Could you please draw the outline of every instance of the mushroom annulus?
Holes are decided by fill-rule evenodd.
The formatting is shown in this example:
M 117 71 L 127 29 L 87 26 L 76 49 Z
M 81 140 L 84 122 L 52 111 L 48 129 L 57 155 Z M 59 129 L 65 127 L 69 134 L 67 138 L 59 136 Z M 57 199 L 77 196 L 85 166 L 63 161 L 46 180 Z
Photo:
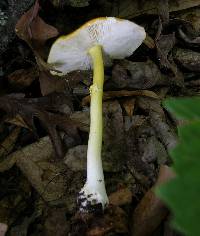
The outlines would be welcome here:
M 87 70 L 93 67 L 93 83 L 90 87 L 90 94 L 91 98 L 90 107 L 90 129 L 87 153 L 87 179 L 85 184 L 79 193 L 78 200 L 80 211 L 91 211 L 95 209 L 101 209 L 103 210 L 108 203 L 108 199 L 105 187 L 101 156 L 103 127 L 102 108 L 102 102 L 104 78 L 104 65 L 110 65 L 112 59 L 122 59 L 131 55 L 142 43 L 146 36 L 144 28 L 130 21 L 113 17 L 101 17 L 92 20 L 86 23 L 75 31 L 68 35 L 59 37 L 54 43 L 51 48 L 48 59 L 48 63 L 52 64 L 58 72 L 52 71 L 52 73 L 61 76 L 75 70 Z

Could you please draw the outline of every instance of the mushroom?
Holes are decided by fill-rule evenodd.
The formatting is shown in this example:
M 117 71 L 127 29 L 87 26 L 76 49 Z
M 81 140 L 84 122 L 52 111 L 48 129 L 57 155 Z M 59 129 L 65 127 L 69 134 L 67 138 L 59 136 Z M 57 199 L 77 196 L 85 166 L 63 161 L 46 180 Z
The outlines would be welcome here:
M 103 126 L 102 117 L 102 101 L 104 77 L 104 65 L 109 65 L 113 59 L 122 59 L 131 55 L 142 43 L 146 36 L 144 28 L 139 26 L 131 21 L 120 19 L 113 17 L 103 17 L 94 19 L 86 23 L 77 30 L 66 36 L 62 36 L 55 41 L 51 48 L 48 59 L 48 63 L 52 64 L 58 72 L 52 71 L 53 74 L 64 75 L 73 70 L 85 70 L 93 68 L 93 83 L 90 87 L 91 104 L 90 107 L 90 129 L 87 154 L 87 179 L 85 185 L 81 190 L 78 197 L 78 202 L 80 207 L 80 211 L 89 211 L 95 209 L 104 209 L 107 204 L 108 206 L 108 199 L 105 187 L 104 179 L 101 156 L 102 140 L 102 130 Z

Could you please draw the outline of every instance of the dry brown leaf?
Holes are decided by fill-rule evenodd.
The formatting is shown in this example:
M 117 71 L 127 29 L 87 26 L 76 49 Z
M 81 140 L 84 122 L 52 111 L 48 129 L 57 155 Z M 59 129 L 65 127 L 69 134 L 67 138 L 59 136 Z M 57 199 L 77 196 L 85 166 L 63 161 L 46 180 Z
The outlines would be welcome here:
M 78 212 L 73 219 L 72 232 L 76 232 L 76 235 L 99 236 L 101 236 L 105 235 L 110 232 L 118 234 L 124 234 L 128 233 L 128 219 L 127 215 L 124 210 L 123 210 L 119 207 L 110 205 L 104 212 L 104 214 L 97 214 L 95 215 L 91 213 L 82 213 Z M 83 233 L 83 229 L 85 230 L 84 235 Z
M 123 0 L 124 1 L 119 1 L 117 5 L 117 12 L 115 8 L 113 8 L 113 13 L 112 11 L 111 15 L 116 15 L 121 18 L 126 18 L 131 19 L 137 16 L 147 14 L 156 14 L 157 16 L 158 10 L 158 6 L 157 1 L 153 0 L 143 1 Z M 179 0 L 173 1 L 175 0 L 169 0 L 169 12 L 174 12 L 194 7 L 200 5 L 200 0 Z
M 109 197 L 109 203 L 116 206 L 122 206 L 120 205 L 130 204 L 132 201 L 132 192 L 127 188 L 123 188 L 121 189 L 120 189 L 115 192 L 110 194 Z
M 155 99 L 159 99 L 158 95 L 152 91 L 146 90 L 139 90 L 131 91 L 125 90 L 121 90 L 119 91 L 107 91 L 103 93 L 103 100 L 105 101 L 110 99 L 124 97 L 141 96 L 150 97 Z M 90 96 L 88 95 L 82 99 L 82 106 L 83 106 L 87 105 L 90 101 Z
M 44 71 L 44 70 L 40 72 L 40 78 L 39 76 L 40 86 L 41 92 L 43 96 L 47 95 L 54 92 L 64 92 L 69 91 L 74 87 L 81 81 L 86 78 L 85 77 L 84 72 L 78 71 L 71 72 L 66 75 L 61 77 L 52 75 L 49 71 Z
M 172 34 L 164 35 L 160 35 L 156 36 L 159 37 L 155 40 L 157 52 L 157 56 L 160 63 L 160 67 L 163 68 L 169 69 L 173 74 L 174 77 L 173 82 L 174 83 L 179 86 L 183 86 L 184 80 L 183 74 L 182 73 L 174 62 L 172 56 L 171 58 L 170 53 L 174 46 L 176 42 L 175 34 L 174 33 Z
M 47 24 L 40 18 L 38 14 L 40 6 L 39 5 L 38 0 L 37 0 L 34 6 L 25 13 L 22 16 L 17 23 L 16 26 L 15 30 L 18 37 L 22 39 L 28 43 L 31 48 L 37 49 L 37 48 L 45 43 L 45 41 L 58 35 L 58 32 L 56 28 L 52 26 Z
M 58 32 L 56 28 L 52 26 L 45 23 L 38 15 L 40 6 L 39 5 L 38 0 L 36 0 L 35 5 L 25 13 L 22 16 L 18 21 L 16 25 L 15 29 L 17 36 L 25 41 L 30 47 L 32 49 L 36 59 L 36 61 L 41 71 L 45 71 L 54 70 L 54 68 L 50 65 L 44 61 L 41 55 L 43 54 L 43 46 L 45 42 L 49 39 L 57 36 Z
M 2 223 L 0 223 L 0 236 L 4 236 L 6 234 L 8 227 L 6 224 Z
M 17 70 L 12 73 L 8 75 L 8 82 L 15 88 L 19 89 L 23 89 L 31 85 L 32 83 L 38 76 L 39 75 L 37 69 L 35 68 L 31 68 L 29 69 L 23 69 Z
M 55 207 L 55 208 L 52 207 L 47 210 L 47 217 L 44 224 L 43 231 L 44 234 L 42 235 L 49 236 L 64 236 L 69 235 L 70 222 L 66 220 L 66 210 L 67 209 L 58 207 L 60 208 Z
M 61 104 L 56 103 L 59 106 L 55 107 L 55 100 L 59 100 L 59 96 L 56 94 L 52 94 L 52 96 L 39 98 L 35 99 L 20 98 L 16 97 L 17 95 L 13 96 L 9 95 L 0 97 L 0 108 L 6 112 L 8 117 L 13 119 L 14 117 L 16 123 L 16 117 L 18 114 L 18 121 L 21 127 L 25 124 L 31 131 L 36 131 L 34 121 L 34 117 L 37 117 L 46 131 L 47 131 L 52 141 L 56 153 L 58 157 L 63 157 L 64 153 L 63 152 L 63 147 L 61 139 L 60 134 L 57 130 L 62 130 L 70 136 L 79 141 L 79 136 L 77 131 L 77 127 L 74 121 L 70 120 L 69 116 L 54 113 L 49 111 L 58 111 L 60 105 L 64 104 L 69 106 L 69 97 L 65 97 L 64 101 L 61 99 Z M 62 97 L 63 94 L 60 94 L 60 97 Z
M 26 123 L 22 117 L 22 116 L 18 114 L 13 118 L 4 120 L 7 122 L 13 124 L 17 126 L 22 127 L 32 130 L 33 129 L 30 129 L 30 128 Z
M 66 81 L 64 79 L 60 78 L 58 79 L 53 76 L 48 72 L 44 71 L 42 71 L 41 70 L 39 79 L 40 83 L 40 86 L 41 92 L 43 96 L 47 95 L 53 92 L 62 92 L 66 90 Z
M 133 115 L 135 104 L 136 99 L 135 98 L 131 98 L 129 99 L 125 99 L 122 103 L 123 106 L 127 114 L 127 115 L 131 117 Z
M 175 53 L 174 57 L 175 59 L 180 65 L 193 72 L 200 72 L 200 53 L 198 52 L 193 51 L 188 49 L 184 49 L 178 48 Z
M 128 231 L 127 216 L 125 212 L 120 207 L 112 206 L 113 207 L 110 206 L 103 216 L 97 217 L 92 220 L 89 230 L 87 232 L 87 236 L 102 236 L 109 232 L 122 233 L 127 233 Z
M 10 154 L 4 161 L 0 163 L 0 172 L 6 171 L 10 168 L 15 164 L 23 173 L 32 185 L 42 197 L 45 201 L 49 202 L 54 200 L 59 199 L 66 194 L 66 184 L 65 175 L 61 174 L 64 171 L 66 171 L 66 166 L 61 163 L 52 162 L 53 150 L 49 137 L 43 137 L 39 141 L 29 145 L 17 151 Z
M 145 39 L 143 43 L 149 48 L 152 49 L 156 48 L 155 47 L 155 43 L 151 36 L 150 36 L 147 34 Z
M 134 62 L 127 60 L 121 60 L 113 67 L 112 72 L 112 76 L 108 83 L 110 82 L 114 87 L 117 90 L 121 89 L 132 90 L 149 90 L 153 87 L 157 85 L 164 85 L 169 84 L 162 74 L 161 73 L 158 67 L 153 61 L 149 60 L 148 60 L 144 62 Z
M 19 134 L 21 130 L 21 128 L 20 127 L 16 127 L 6 138 L 0 145 L 0 157 L 7 155 L 11 152 L 14 146 Z
M 159 198 L 155 195 L 154 191 L 154 187 L 155 188 L 161 184 L 164 183 L 174 177 L 174 174 L 171 169 L 167 166 L 163 165 L 160 169 L 159 174 L 157 181 L 153 187 L 146 193 L 140 202 L 137 206 L 133 213 L 132 228 L 132 235 L 135 236 L 142 236 L 151 235 L 154 230 L 159 226 L 162 221 L 168 214 L 168 210 Z

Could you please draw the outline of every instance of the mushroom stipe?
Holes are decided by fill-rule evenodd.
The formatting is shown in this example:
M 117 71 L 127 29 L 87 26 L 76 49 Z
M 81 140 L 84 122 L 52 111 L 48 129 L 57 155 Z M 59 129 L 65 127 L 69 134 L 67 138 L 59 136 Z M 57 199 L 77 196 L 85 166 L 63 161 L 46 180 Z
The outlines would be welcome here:
M 48 62 L 54 65 L 55 69 L 62 72 L 61 73 L 51 72 L 54 74 L 63 75 L 74 70 L 84 70 L 93 68 L 93 83 L 90 87 L 91 104 L 90 105 L 90 131 L 88 143 L 87 158 L 87 179 L 85 184 L 78 196 L 79 211 L 84 212 L 102 211 L 109 203 L 105 187 L 104 177 L 101 158 L 102 140 L 103 125 L 102 108 L 103 87 L 104 79 L 104 65 L 108 65 L 114 59 L 122 59 L 131 55 L 142 43 L 146 36 L 144 28 L 134 23 L 127 20 L 119 19 L 112 17 L 102 17 L 89 21 L 73 33 L 67 36 L 63 36 L 56 40 L 51 49 L 49 55 Z

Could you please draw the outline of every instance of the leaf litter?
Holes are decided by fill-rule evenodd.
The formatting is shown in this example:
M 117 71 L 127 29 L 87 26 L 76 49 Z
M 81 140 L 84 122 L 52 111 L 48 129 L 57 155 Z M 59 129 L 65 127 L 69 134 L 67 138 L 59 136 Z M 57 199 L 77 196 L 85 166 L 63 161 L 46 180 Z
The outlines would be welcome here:
M 80 15 L 80 21 L 99 16 L 99 10 L 88 1 L 89 6 L 79 4 L 75 1 L 63 1 L 50 1 L 54 4 L 36 1 L 18 20 L 15 29 L 17 36 L 22 40 L 10 38 L 17 45 L 14 49 L 12 43 L 5 47 L 2 51 L 15 52 L 21 60 L 14 66 L 7 57 L 1 59 L 5 64 L 0 101 L 0 108 L 2 112 L 0 128 L 8 132 L 0 137 L 1 146 L 0 151 L 1 155 L 0 164 L 1 185 L 9 188 L 3 188 L 0 194 L 0 230 L 5 229 L 3 223 L 7 225 L 10 235 L 118 235 L 149 235 L 154 232 L 159 233 L 159 227 L 163 227 L 162 222 L 168 224 L 169 212 L 155 195 L 153 191 L 163 174 L 159 169 L 167 169 L 171 162 L 168 153 L 177 143 L 176 129 L 175 125 L 177 121 L 166 113 L 161 104 L 162 99 L 167 96 L 191 94 L 197 93 L 199 65 L 198 61 L 199 53 L 198 17 L 199 1 L 160 1 L 159 6 L 155 0 L 138 2 L 134 1 L 101 1 L 97 3 L 110 15 L 121 16 L 131 19 L 136 16 L 135 20 L 146 28 L 148 36 L 146 42 L 136 52 L 133 56 L 126 60 L 116 60 L 111 68 L 105 70 L 106 76 L 104 98 L 104 133 L 103 158 L 107 188 L 111 204 L 103 215 L 79 217 L 76 207 L 76 196 L 83 184 L 85 176 L 87 141 L 89 129 L 89 88 L 91 81 L 91 73 L 75 71 L 61 78 L 52 75 L 49 71 L 54 70 L 53 66 L 46 63 L 47 53 L 52 42 L 58 35 L 67 33 L 60 32 L 52 25 L 58 25 L 65 20 L 71 27 L 70 32 L 80 23 L 76 15 Z M 20 50 L 24 51 L 29 50 L 29 54 L 28 63 L 22 55 Z M 20 5 L 19 1 L 8 1 L 10 7 L 16 4 Z M 14 193 L 15 201 L 10 199 L 11 189 Z M 21 41 L 24 40 L 30 49 Z M 81 14 L 76 14 L 81 10 Z M 174 10 L 179 18 L 175 15 Z

